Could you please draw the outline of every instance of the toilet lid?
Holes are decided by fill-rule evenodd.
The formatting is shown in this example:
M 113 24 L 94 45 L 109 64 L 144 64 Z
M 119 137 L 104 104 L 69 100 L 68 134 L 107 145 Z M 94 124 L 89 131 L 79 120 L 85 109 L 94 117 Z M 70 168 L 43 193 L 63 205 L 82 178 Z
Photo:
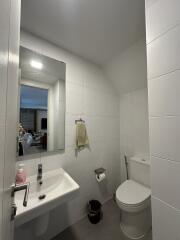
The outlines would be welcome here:
M 127 180 L 122 184 L 120 185 L 116 192 L 116 198 L 122 203 L 126 205 L 138 205 L 142 203 L 149 198 L 151 194 L 151 190 L 149 188 L 142 185 L 132 180 Z

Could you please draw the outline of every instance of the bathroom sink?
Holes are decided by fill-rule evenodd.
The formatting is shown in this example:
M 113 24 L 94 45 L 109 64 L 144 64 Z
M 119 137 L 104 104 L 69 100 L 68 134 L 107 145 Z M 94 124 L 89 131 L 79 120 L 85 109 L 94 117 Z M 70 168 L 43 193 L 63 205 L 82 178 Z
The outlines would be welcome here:
M 30 184 L 28 200 L 27 207 L 23 206 L 24 191 L 17 192 L 15 195 L 15 203 L 17 207 L 17 213 L 15 219 L 15 226 L 21 225 L 41 215 L 46 213 L 61 204 L 66 202 L 70 200 L 74 197 L 79 193 L 79 185 L 71 178 L 67 172 L 66 172 L 61 168 L 59 169 L 50 171 L 43 173 L 42 184 L 41 186 L 37 180 L 37 175 L 31 176 L 27 180 Z

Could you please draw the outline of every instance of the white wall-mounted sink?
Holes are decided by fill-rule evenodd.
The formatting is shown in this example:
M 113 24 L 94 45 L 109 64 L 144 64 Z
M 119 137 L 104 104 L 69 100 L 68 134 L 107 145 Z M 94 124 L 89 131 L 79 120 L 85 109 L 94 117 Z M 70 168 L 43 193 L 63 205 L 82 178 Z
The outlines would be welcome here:
M 70 200 L 74 197 L 79 193 L 79 185 L 71 178 L 67 172 L 65 172 L 61 167 L 60 169 L 54 170 L 47 172 L 43 173 L 42 184 L 41 186 L 37 180 L 37 175 L 29 177 L 27 180 L 30 184 L 29 195 L 28 200 L 27 207 L 23 206 L 24 191 L 17 192 L 15 195 L 15 203 L 17 207 L 17 214 L 15 218 L 15 226 L 19 226 L 23 224 L 48 212 L 59 205 L 65 202 Z M 41 195 L 45 195 L 45 198 L 40 200 L 39 197 Z

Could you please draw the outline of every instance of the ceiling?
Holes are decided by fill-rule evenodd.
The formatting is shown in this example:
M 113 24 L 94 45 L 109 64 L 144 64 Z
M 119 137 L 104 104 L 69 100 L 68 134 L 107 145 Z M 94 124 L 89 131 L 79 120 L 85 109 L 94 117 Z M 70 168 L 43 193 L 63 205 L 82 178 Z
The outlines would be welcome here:
M 51 85 L 57 83 L 55 82 L 61 80 L 65 80 L 65 76 L 66 68 L 65 63 L 56 60 L 43 55 L 37 53 L 23 47 L 21 47 L 20 50 L 20 59 L 21 77 L 28 80 L 34 80 L 32 81 L 47 83 Z M 42 63 L 44 69 L 40 70 L 32 67 L 30 64 L 32 60 L 38 61 L 38 62 Z
M 101 65 L 107 64 L 112 58 L 119 54 L 140 38 L 145 35 L 144 4 L 144 0 L 22 0 L 22 17 L 21 26 L 24 30 L 28 31 L 53 43 L 78 55 L 91 61 Z

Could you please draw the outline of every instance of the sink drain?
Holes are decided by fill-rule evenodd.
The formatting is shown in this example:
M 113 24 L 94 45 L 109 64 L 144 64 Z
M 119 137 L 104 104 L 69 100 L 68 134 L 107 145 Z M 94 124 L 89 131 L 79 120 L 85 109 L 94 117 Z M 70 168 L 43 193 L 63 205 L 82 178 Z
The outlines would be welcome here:
M 39 200 L 41 200 L 45 199 L 46 195 L 44 194 L 43 194 L 39 196 Z

